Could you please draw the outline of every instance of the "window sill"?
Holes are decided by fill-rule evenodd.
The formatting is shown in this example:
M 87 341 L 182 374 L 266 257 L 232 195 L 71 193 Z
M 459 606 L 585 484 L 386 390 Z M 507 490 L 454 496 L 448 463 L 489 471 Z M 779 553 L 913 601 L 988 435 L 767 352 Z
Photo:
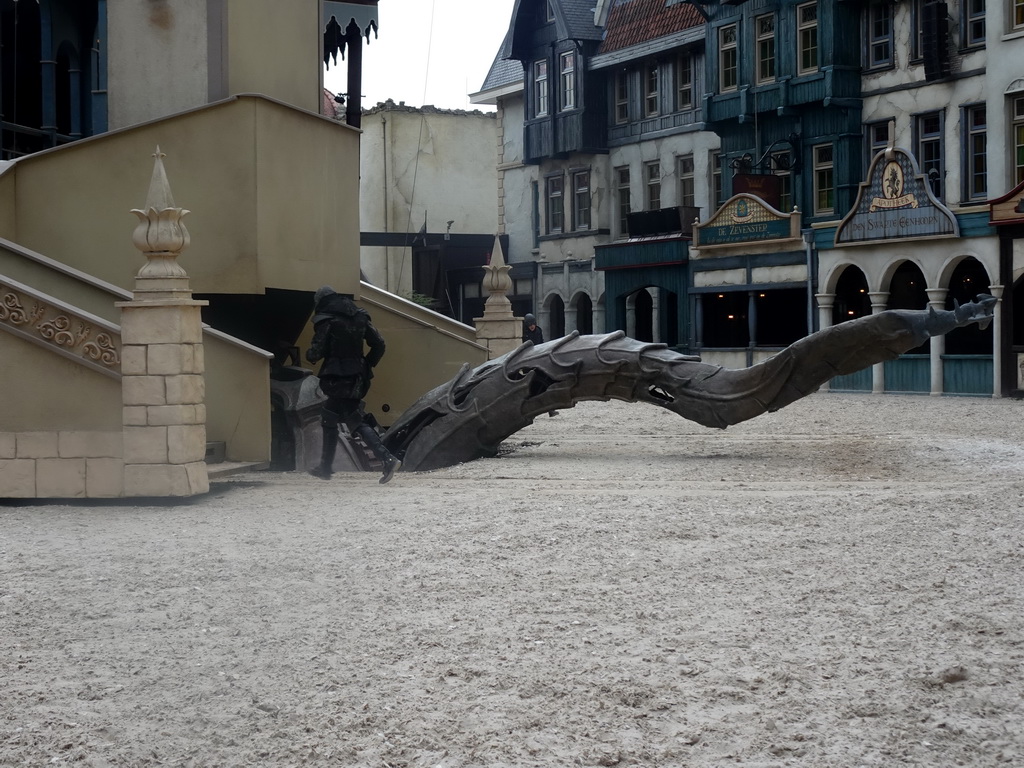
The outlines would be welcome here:
M 540 236 L 539 239 L 542 242 L 581 238 L 584 237 L 593 237 L 610 234 L 608 230 L 594 229 L 587 229 L 583 230 L 576 230 L 568 232 L 558 233 L 552 233 Z

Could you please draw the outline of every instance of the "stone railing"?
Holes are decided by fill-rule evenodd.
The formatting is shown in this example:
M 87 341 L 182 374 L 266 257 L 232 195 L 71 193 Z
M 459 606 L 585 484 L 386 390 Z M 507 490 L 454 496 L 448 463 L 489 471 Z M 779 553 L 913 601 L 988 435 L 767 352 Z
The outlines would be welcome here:
M 206 462 L 206 420 L 203 334 L 200 309 L 206 302 L 192 300 L 188 277 L 176 259 L 189 243 L 189 235 L 181 221 L 187 211 L 174 206 L 158 147 L 145 208 L 133 211 L 139 219 L 132 239 L 147 260 L 138 273 L 132 300 L 115 303 L 122 310 L 120 327 L 75 308 L 10 279 L 0 278 L 0 329 L 44 350 L 37 362 L 49 372 L 34 397 L 32 371 L 8 372 L 5 382 L 15 383 L 22 394 L 18 402 L 28 413 L 7 415 L 8 430 L 0 430 L 0 497 L 43 498 L 192 496 L 210 490 Z M 119 393 L 87 376 L 77 376 L 78 365 L 114 379 Z M 53 364 L 52 352 L 75 363 L 70 367 Z M 61 427 L 60 421 L 80 421 L 94 428 Z M 84 389 L 77 379 L 89 380 Z

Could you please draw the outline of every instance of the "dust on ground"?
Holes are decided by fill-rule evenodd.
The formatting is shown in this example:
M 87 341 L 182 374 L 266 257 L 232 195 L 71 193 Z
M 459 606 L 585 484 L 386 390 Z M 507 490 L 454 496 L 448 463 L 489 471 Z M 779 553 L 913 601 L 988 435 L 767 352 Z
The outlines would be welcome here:
M 1015 400 L 821 394 L 725 431 L 708 430 L 650 405 L 586 402 L 513 435 L 499 456 L 428 473 L 401 473 L 386 487 L 373 474 L 349 473 L 323 483 L 300 473 L 251 473 L 216 482 L 209 496 L 185 502 L 0 502 L 0 766 L 350 766 L 448 768 L 515 766 L 714 766 L 842 768 L 861 766 L 1003 766 L 1024 764 L 1024 404 Z

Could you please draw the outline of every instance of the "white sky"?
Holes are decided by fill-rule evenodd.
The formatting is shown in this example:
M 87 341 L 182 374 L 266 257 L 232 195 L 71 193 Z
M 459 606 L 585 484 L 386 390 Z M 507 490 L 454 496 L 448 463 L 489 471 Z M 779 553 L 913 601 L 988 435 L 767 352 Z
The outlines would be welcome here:
M 379 34 L 363 45 L 363 64 L 362 107 L 367 108 L 389 99 L 415 107 L 430 104 L 440 108 L 491 110 L 490 106 L 470 104 L 468 94 L 479 90 L 508 28 L 515 0 L 379 0 Z M 339 59 L 336 67 L 333 62 L 325 73 L 324 86 L 334 93 L 347 93 L 347 61 Z

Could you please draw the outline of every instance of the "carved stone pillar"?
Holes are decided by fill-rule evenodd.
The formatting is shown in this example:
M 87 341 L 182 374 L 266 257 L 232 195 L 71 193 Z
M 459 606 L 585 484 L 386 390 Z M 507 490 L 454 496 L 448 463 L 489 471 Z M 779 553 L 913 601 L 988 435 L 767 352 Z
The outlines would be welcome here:
M 153 174 L 144 209 L 131 211 L 140 219 L 132 237 L 135 245 L 147 258 L 136 278 L 133 300 L 116 304 L 121 309 L 124 488 L 125 496 L 190 496 L 207 492 L 205 385 L 201 309 L 207 302 L 193 300 L 187 274 L 176 259 L 189 244 L 190 236 L 181 219 L 189 212 L 174 205 L 160 152 L 157 146 Z

